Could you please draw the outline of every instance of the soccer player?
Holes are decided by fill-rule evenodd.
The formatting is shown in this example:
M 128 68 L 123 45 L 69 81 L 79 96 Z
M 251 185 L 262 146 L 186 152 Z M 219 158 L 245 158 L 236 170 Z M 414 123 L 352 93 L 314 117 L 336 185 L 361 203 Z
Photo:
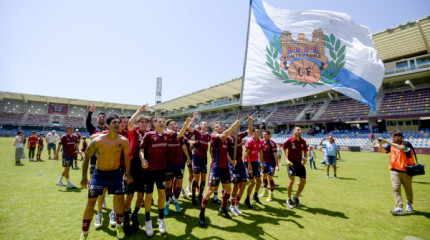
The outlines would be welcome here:
M 124 230 L 127 235 L 138 230 L 140 224 L 138 218 L 138 213 L 143 203 L 144 193 L 143 170 L 141 166 L 141 161 L 139 155 L 139 147 L 142 140 L 145 134 L 149 132 L 148 127 L 150 124 L 150 118 L 145 115 L 138 115 L 146 109 L 147 103 L 138 109 L 131 117 L 128 121 L 128 128 L 127 126 L 128 137 L 130 144 L 131 171 L 130 172 L 133 178 L 133 183 L 126 185 L 125 191 L 126 195 L 125 203 Z M 133 212 L 131 215 L 131 204 L 134 197 L 135 192 L 137 192 L 137 198 L 135 203 L 135 207 Z M 130 213 L 131 217 L 132 224 L 130 227 Z M 137 125 L 135 128 L 135 121 Z
M 73 164 L 73 162 L 77 157 L 78 148 L 78 143 L 76 135 L 73 134 L 73 126 L 68 126 L 66 130 L 68 134 L 64 134 L 61 138 L 59 144 L 60 145 L 62 146 L 63 150 L 62 158 L 62 162 L 64 169 L 57 183 L 57 185 L 61 186 L 65 186 L 62 181 L 63 177 L 65 177 L 67 181 L 68 185 L 67 188 L 71 189 L 72 188 L 77 188 L 70 181 L 69 176 L 70 166 L 74 165 Z M 61 148 L 59 146 L 55 155 L 55 159 L 58 159 L 58 155 Z
M 151 202 L 153 193 L 154 183 L 156 184 L 158 192 L 158 209 L 159 215 L 157 219 L 160 233 L 165 235 L 166 231 L 166 227 L 164 219 L 165 197 L 166 176 L 165 175 L 167 164 L 167 146 L 170 135 L 164 132 L 165 120 L 163 117 L 156 117 L 156 121 L 154 125 L 156 131 L 146 133 L 141 143 L 139 157 L 140 155 L 141 163 L 143 168 L 144 188 L 146 194 L 144 203 L 145 209 L 145 230 L 148 237 L 153 236 L 153 231 L 152 222 L 150 216 Z
M 291 198 L 292 189 L 295 180 L 295 176 L 297 176 L 301 179 L 296 194 L 293 198 L 295 206 L 300 208 L 299 198 L 300 194 L 303 190 L 306 183 L 306 172 L 305 165 L 307 161 L 307 154 L 308 150 L 307 147 L 306 142 L 301 136 L 302 132 L 300 127 L 296 126 L 293 130 L 293 136 L 286 140 L 283 145 L 283 154 L 285 158 L 288 169 L 289 181 L 287 187 L 288 192 L 287 207 L 293 210 L 293 204 Z M 288 155 L 285 153 L 288 149 Z
M 38 148 L 37 157 L 37 161 L 42 161 L 41 156 L 41 155 L 44 145 L 43 139 L 44 135 L 45 134 L 41 133 L 39 134 L 38 143 Z
M 36 146 L 38 141 L 38 137 L 36 135 L 36 131 L 32 131 L 32 135 L 28 138 L 27 146 L 29 150 L 29 161 L 34 161 L 34 158 Z
M 53 151 L 54 156 L 55 154 L 57 149 L 56 148 L 57 141 L 61 138 L 60 137 L 56 132 L 55 130 L 52 130 L 52 132 L 48 133 L 46 137 L 47 147 L 48 151 L 49 159 L 51 159 L 51 148 Z
M 171 134 L 168 139 L 167 152 L 166 188 L 165 193 L 166 202 L 165 204 L 164 215 L 169 215 L 169 197 L 172 197 L 173 203 L 175 206 L 177 212 L 180 213 L 181 211 L 178 201 L 181 191 L 185 165 L 182 155 L 185 154 L 187 161 L 187 165 L 191 163 L 188 153 L 188 151 L 185 144 L 185 140 L 183 136 L 192 118 L 187 118 L 180 132 L 177 132 L 177 126 L 175 121 L 171 119 L 167 120 L 166 123 L 167 133 Z M 173 180 L 175 177 L 175 187 L 172 186 Z
M 211 135 L 207 132 L 209 128 L 207 122 L 203 121 L 200 124 L 201 130 L 194 129 L 190 126 L 189 129 L 190 133 L 194 135 L 195 137 L 194 151 L 192 159 L 194 178 L 192 185 L 192 205 L 198 205 L 196 198 L 196 190 L 198 187 L 199 180 L 200 182 L 200 189 L 198 198 L 200 202 L 201 201 L 206 182 L 207 166 L 207 152 L 210 140 L 211 140 Z M 198 112 L 194 112 L 192 120 L 192 124 L 194 122 L 197 116 Z
M 338 147 L 335 142 L 334 138 L 331 136 L 329 136 L 329 142 L 325 142 L 323 141 L 327 139 L 325 137 L 323 138 L 322 139 L 319 145 L 323 145 L 325 148 L 325 155 L 327 163 L 326 162 L 326 167 L 327 173 L 326 177 L 329 178 L 329 171 L 331 165 L 333 168 L 334 174 L 334 178 L 337 178 L 336 172 L 337 168 L 336 169 L 337 160 L 337 156 L 338 156 L 340 160 L 340 152 Z
M 261 185 L 261 171 L 263 168 L 263 164 L 261 160 L 259 167 L 259 159 L 263 160 L 262 151 L 263 142 L 260 138 L 260 129 L 254 127 L 253 135 L 247 140 L 245 144 L 246 150 L 244 156 L 244 160 L 247 164 L 247 168 L 248 176 L 250 183 L 247 190 L 247 196 L 244 202 L 246 208 L 253 209 L 252 205 L 251 205 L 250 201 L 251 193 L 255 185 L 255 191 L 252 197 L 252 199 L 258 203 L 258 204 L 262 204 L 258 197 L 258 192 Z M 254 178 L 255 178 L 257 183 L 256 184 Z
M 86 141 L 86 136 L 82 136 L 82 147 L 79 153 L 81 157 L 81 160 L 83 160 L 85 152 L 88 146 L 88 143 Z
M 102 134 L 91 141 L 86 151 L 82 169 L 82 175 L 81 186 L 86 189 L 88 182 L 87 175 L 89 160 L 96 152 L 97 160 L 96 167 L 91 177 L 88 195 L 88 201 L 83 216 L 81 240 L 87 239 L 89 227 L 93 216 L 93 210 L 97 200 L 97 196 L 102 195 L 105 188 L 114 194 L 116 214 L 116 230 L 118 239 L 123 239 L 125 234 L 121 225 L 123 219 L 124 205 L 124 180 L 127 185 L 133 181 L 130 171 L 129 144 L 127 139 L 118 134 L 120 121 L 118 116 L 114 115 L 107 118 L 107 123 L 109 130 L 107 134 Z M 123 182 L 123 173 L 120 169 L 120 158 L 123 153 L 125 161 L 125 176 Z
M 78 146 L 79 146 L 81 141 L 82 135 L 79 130 L 80 129 L 75 129 L 75 133 L 73 133 L 77 136 L 78 142 Z M 72 168 L 76 169 L 80 169 L 79 168 L 77 165 L 77 158 L 74 162 L 74 168 L 72 164 Z M 80 154 L 79 150 L 78 151 Z
M 191 189 L 191 185 L 193 181 L 194 177 L 193 175 L 192 162 L 188 163 L 187 162 L 188 176 L 188 185 L 186 189 L 187 194 L 182 187 L 182 194 L 181 192 L 182 197 L 191 196 L 192 194 Z M 193 153 L 192 150 L 194 148 L 194 144 L 195 136 L 193 136 L 190 132 L 188 128 L 185 134 L 184 135 L 187 140 L 185 143 L 188 152 L 188 156 L 192 156 Z M 185 156 L 184 154 L 183 158 Z
M 227 138 L 228 142 L 228 148 L 229 156 L 232 160 L 236 160 L 236 166 L 229 164 L 230 171 L 232 172 L 233 184 L 233 189 L 231 195 L 231 204 L 229 208 L 230 212 L 234 215 L 238 215 L 242 214 L 242 213 L 239 207 L 240 200 L 242 196 L 246 186 L 247 180 L 246 168 L 244 163 L 242 159 L 242 144 L 243 138 L 245 138 L 248 134 L 251 135 L 253 130 L 253 126 L 252 117 L 248 115 L 248 119 L 249 125 L 248 130 L 243 132 L 238 133 L 237 143 L 236 148 L 236 158 L 234 158 L 234 147 L 236 135 L 236 131 L 232 131 L 230 136 Z M 230 127 L 226 125 L 227 129 Z
M 265 197 L 268 195 L 267 201 L 273 201 L 273 193 L 275 186 L 274 182 L 273 177 L 275 170 L 279 172 L 279 159 L 278 159 L 276 143 L 271 140 L 271 135 L 270 131 L 264 131 L 263 136 L 264 142 L 262 150 L 263 154 L 263 168 L 264 166 L 263 173 L 263 193 L 259 196 Z M 270 192 L 269 195 L 267 189 L 268 183 L 268 177 L 270 184 Z
M 213 192 L 218 186 L 221 181 L 224 192 L 221 206 L 219 210 L 227 218 L 231 218 L 226 206 L 231 192 L 231 177 L 228 164 L 230 163 L 231 165 L 236 166 L 237 161 L 232 159 L 228 156 L 227 143 L 227 138 L 233 130 L 235 130 L 240 124 L 240 120 L 237 120 L 230 128 L 223 132 L 221 125 L 217 122 L 213 124 L 212 128 L 213 132 L 211 136 L 211 145 L 210 149 L 212 160 L 208 188 L 202 200 L 200 213 L 199 217 L 199 221 L 202 226 L 206 225 L 205 215 L 205 211 L 210 197 Z
M 90 134 L 91 135 L 103 132 L 104 131 L 109 129 L 106 125 L 106 115 L 102 112 L 99 113 L 97 119 L 97 126 L 92 125 L 92 115 L 96 108 L 96 105 L 93 104 L 90 108 L 86 119 L 86 126 L 87 130 Z M 98 212 L 95 223 L 94 223 L 96 227 L 100 227 L 101 225 L 101 218 L 102 214 L 100 214 L 102 211 L 102 207 L 106 207 L 105 200 L 105 194 L 100 194 L 98 197 L 97 212 Z M 95 155 L 91 157 L 90 166 L 90 175 L 92 175 L 95 169 L 97 160 L 97 156 Z M 109 215 L 110 219 L 110 223 L 111 225 L 115 225 L 116 223 L 114 211 L 113 212 L 113 209 Z M 106 190 L 104 190 L 104 193 L 106 193 Z

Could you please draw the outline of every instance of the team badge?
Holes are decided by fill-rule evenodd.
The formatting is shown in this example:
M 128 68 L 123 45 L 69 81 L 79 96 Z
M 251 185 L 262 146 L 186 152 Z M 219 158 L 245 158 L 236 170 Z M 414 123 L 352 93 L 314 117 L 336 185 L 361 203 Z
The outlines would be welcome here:
M 279 79 L 287 84 L 300 85 L 304 87 L 308 85 L 315 87 L 320 85 L 337 83 L 336 77 L 339 73 L 339 71 L 345 64 L 345 45 L 342 46 L 340 40 L 336 38 L 332 33 L 330 36 L 325 35 L 321 29 L 315 29 L 312 33 L 312 41 L 308 40 L 303 32 L 299 34 L 297 39 L 293 39 L 291 31 L 283 31 L 281 36 L 274 35 L 273 40 L 270 41 L 270 46 L 266 46 L 266 52 L 267 66 L 271 68 L 273 74 Z M 325 55 L 329 52 L 329 58 Z
M 213 183 L 210 185 L 215 186 L 216 185 L 216 181 L 215 180 L 211 182 Z
M 90 190 L 90 196 L 94 196 L 95 192 L 95 190 Z
M 167 141 L 167 136 L 164 136 L 164 140 Z

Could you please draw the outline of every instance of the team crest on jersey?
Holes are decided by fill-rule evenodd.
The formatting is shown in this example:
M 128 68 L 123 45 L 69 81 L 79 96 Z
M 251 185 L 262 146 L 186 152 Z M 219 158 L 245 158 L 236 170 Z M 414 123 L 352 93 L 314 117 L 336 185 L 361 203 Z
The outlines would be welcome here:
M 345 65 L 345 45 L 341 45 L 341 41 L 332 34 L 326 36 L 321 29 L 315 29 L 312 33 L 312 41 L 309 41 L 304 33 L 299 33 L 297 39 L 293 39 L 291 31 L 283 31 L 282 35 L 278 36 L 275 34 L 269 46 L 266 46 L 266 52 L 267 66 L 271 68 L 273 74 L 279 79 L 287 84 L 300 85 L 304 87 L 308 85 L 315 87 L 326 84 L 330 84 L 338 82 L 336 79 L 340 69 Z M 325 55 L 328 53 L 329 58 Z
M 167 141 L 167 136 L 164 136 L 164 140 Z
M 94 196 L 95 192 L 95 190 L 90 190 L 90 196 Z

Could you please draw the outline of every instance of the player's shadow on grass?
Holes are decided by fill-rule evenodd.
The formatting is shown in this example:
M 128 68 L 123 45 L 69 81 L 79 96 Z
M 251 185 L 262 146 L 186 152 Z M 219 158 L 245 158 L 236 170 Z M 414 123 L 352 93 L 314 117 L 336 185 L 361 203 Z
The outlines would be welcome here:
M 332 211 L 327 209 L 319 208 L 315 208 L 307 207 L 307 206 L 302 204 L 302 207 L 298 208 L 297 209 L 301 210 L 306 211 L 313 214 L 318 214 L 325 215 L 333 217 L 338 217 L 346 219 L 350 219 L 342 212 L 336 211 Z
M 424 184 L 430 184 L 430 182 L 421 182 L 413 181 L 413 183 Z
M 355 178 L 341 177 L 338 177 L 338 179 L 343 180 L 358 180 Z
M 254 209 L 252 210 L 243 209 L 241 216 L 232 216 L 232 219 L 225 219 L 222 214 L 218 212 L 219 205 L 209 204 L 207 209 L 215 210 L 206 214 L 206 226 L 203 228 L 212 229 L 217 229 L 222 231 L 243 233 L 248 235 L 248 238 L 263 239 L 263 235 L 270 235 L 269 233 L 265 232 L 263 227 L 259 225 L 265 224 L 280 225 L 280 221 L 288 222 L 292 222 L 300 228 L 304 228 L 304 226 L 291 218 L 302 218 L 302 216 L 296 214 L 296 212 L 285 208 L 277 208 L 267 205 L 258 205 L 254 203 L 253 205 Z M 167 239 L 224 239 L 217 236 L 211 236 L 207 238 L 202 238 L 199 236 L 193 236 L 193 228 L 202 228 L 199 224 L 198 215 L 190 215 L 186 214 L 186 209 L 189 207 L 196 207 L 189 204 L 184 204 L 184 211 L 180 214 L 168 214 L 173 218 L 181 222 L 186 224 L 185 234 L 178 236 L 168 236 Z M 226 227 L 217 225 L 218 222 L 233 221 L 235 225 Z M 261 210 L 270 215 L 270 216 L 260 214 Z M 246 219 L 246 223 L 241 220 Z M 252 221 L 251 224 L 247 222 Z
M 418 215 L 421 216 L 425 216 L 426 218 L 430 218 L 430 214 L 429 212 L 425 212 L 414 210 L 413 212 L 409 214 L 405 214 L 404 216 L 412 216 L 416 215 L 414 216 Z
M 82 192 L 82 189 L 81 188 L 77 188 L 69 189 L 71 188 L 67 188 L 63 189 L 60 189 L 57 191 L 62 192 L 73 192 L 77 193 Z

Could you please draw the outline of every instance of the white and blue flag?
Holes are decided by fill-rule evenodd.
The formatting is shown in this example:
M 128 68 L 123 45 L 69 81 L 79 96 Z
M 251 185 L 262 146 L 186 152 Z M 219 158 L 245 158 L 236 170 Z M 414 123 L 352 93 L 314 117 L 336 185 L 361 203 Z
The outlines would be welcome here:
M 288 100 L 306 96 L 329 90 L 334 90 L 370 106 L 375 111 L 375 98 L 382 83 L 384 72 L 384 66 L 375 49 L 370 31 L 367 27 L 354 23 L 348 14 L 321 10 L 306 10 L 302 11 L 294 10 L 277 9 L 259 0 L 252 0 L 248 37 L 247 53 L 240 105 L 246 106 L 259 105 Z

